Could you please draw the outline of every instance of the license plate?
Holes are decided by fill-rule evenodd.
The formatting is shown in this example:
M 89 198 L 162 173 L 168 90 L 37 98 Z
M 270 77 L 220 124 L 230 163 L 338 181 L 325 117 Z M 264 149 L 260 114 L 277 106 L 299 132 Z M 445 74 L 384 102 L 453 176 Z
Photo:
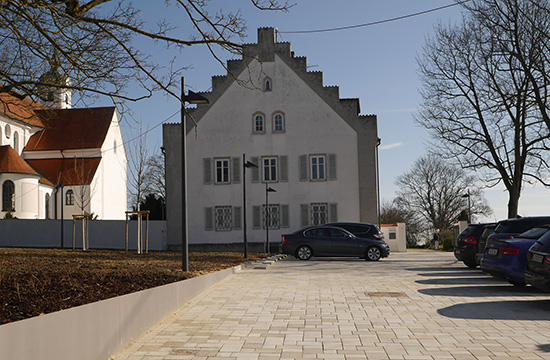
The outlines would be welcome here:
M 533 254 L 532 259 L 533 262 L 542 263 L 544 258 L 542 255 L 537 254 Z
M 489 250 L 488 248 L 488 255 L 494 256 L 498 255 L 498 249 L 494 248 L 490 248 Z

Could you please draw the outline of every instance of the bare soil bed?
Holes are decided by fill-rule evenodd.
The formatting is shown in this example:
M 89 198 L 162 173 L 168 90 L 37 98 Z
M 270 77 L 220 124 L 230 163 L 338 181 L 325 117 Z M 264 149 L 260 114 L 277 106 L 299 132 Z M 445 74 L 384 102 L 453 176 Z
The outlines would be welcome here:
M 152 252 L 140 255 L 134 252 L 93 250 L 85 252 L 81 251 L 50 249 L 0 249 L 0 324 L 16 321 L 150 288 L 218 271 L 258 260 L 265 256 L 261 254 L 249 254 L 246 260 L 241 253 L 189 253 L 189 272 L 183 272 L 181 253 L 169 252 Z

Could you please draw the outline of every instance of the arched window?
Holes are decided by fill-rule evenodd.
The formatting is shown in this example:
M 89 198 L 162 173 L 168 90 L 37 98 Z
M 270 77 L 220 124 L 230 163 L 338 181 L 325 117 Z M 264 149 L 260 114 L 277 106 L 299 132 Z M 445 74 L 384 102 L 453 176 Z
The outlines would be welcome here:
M 3 184 L 2 189 L 2 196 L 3 202 L 2 211 L 8 211 L 12 212 L 15 211 L 15 187 L 14 183 L 10 180 L 6 180 Z
M 68 190 L 67 189 L 65 197 L 66 195 L 65 204 L 68 205 L 74 205 L 74 194 L 73 190 Z
M 15 151 L 15 152 L 19 153 L 19 135 L 17 131 L 16 130 L 13 134 L 13 148 Z
M 263 114 L 259 113 L 258 113 L 254 115 L 253 120 L 254 120 L 253 125 L 253 132 L 257 134 L 265 133 L 265 118 Z
M 285 123 L 284 114 L 280 113 L 275 113 L 273 116 L 273 132 L 284 132 L 285 130 Z
M 272 82 L 270 78 L 266 78 L 264 81 L 264 90 L 267 91 L 272 91 Z
M 4 131 L 5 133 L 5 137 L 8 139 L 10 139 L 11 135 L 11 128 L 9 124 L 6 124 Z
M 45 196 L 45 219 L 50 219 L 50 196 L 51 195 L 47 194 Z

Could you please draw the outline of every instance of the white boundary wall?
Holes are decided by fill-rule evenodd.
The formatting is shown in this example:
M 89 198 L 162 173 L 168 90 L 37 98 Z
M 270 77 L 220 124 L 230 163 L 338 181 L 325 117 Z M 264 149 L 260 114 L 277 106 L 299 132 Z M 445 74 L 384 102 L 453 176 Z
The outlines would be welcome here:
M 74 359 L 85 360 L 105 360 L 120 351 L 165 318 L 169 316 L 192 299 L 211 286 L 233 274 L 242 270 L 243 265 L 230 269 L 155 288 L 57 312 L 0 326 L 0 359 L 21 360 L 33 359 L 50 360 Z
M 22 247 L 61 248 L 61 220 L 46 220 L 0 219 L 0 247 Z M 95 220 L 89 222 L 89 249 L 125 249 L 125 238 L 126 224 L 125 220 Z M 149 221 L 149 250 L 156 251 L 167 251 L 166 221 Z M 63 220 L 63 248 L 72 248 L 73 236 L 73 220 Z M 137 250 L 137 232 L 138 228 L 137 221 L 129 221 L 128 230 L 128 245 L 131 250 Z M 75 226 L 75 245 L 76 249 L 82 249 L 82 220 L 77 220 Z M 145 249 L 145 218 L 143 224 L 143 249 Z

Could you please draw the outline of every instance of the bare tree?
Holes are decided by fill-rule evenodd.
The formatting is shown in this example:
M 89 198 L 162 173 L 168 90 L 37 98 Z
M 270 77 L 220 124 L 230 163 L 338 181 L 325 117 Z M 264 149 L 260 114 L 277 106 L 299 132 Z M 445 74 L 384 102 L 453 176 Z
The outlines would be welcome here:
M 174 60 L 166 64 L 158 64 L 145 49 L 140 48 L 138 44 L 163 44 L 168 48 L 182 49 L 199 45 L 206 46 L 212 55 L 223 65 L 218 51 L 242 54 L 243 47 L 238 42 L 245 37 L 246 24 L 239 10 L 216 9 L 213 4 L 205 0 L 165 0 L 164 5 L 170 14 L 178 14 L 182 25 L 188 25 L 194 30 L 186 34 L 163 18 L 157 19 L 157 24 L 147 24 L 142 20 L 139 6 L 134 7 L 130 1 L 120 0 L 8 0 L 0 2 L 0 92 L 7 92 L 21 98 L 28 96 L 36 100 L 44 95 L 44 89 L 67 88 L 90 95 L 91 93 L 109 96 L 116 102 L 149 98 L 155 91 L 162 90 L 179 99 L 179 92 L 171 89 L 177 86 L 182 67 L 175 66 Z M 283 0 L 250 0 L 251 5 L 261 10 L 287 10 L 290 6 Z M 141 92 L 130 94 L 126 91 L 130 82 L 141 85 Z M 49 76 L 40 76 L 48 72 Z
M 461 23 L 455 26 L 438 25 L 435 29 L 435 37 L 426 41 L 422 55 L 418 60 L 423 88 L 421 93 L 423 100 L 416 121 L 430 131 L 435 140 L 430 150 L 443 158 L 456 160 L 463 168 L 474 170 L 490 187 L 502 182 L 509 194 L 508 217 L 517 217 L 519 200 L 524 182 L 539 182 L 548 185 L 544 179 L 548 176 L 548 128 L 545 124 L 538 105 L 533 100 L 536 96 L 533 84 L 513 54 L 502 51 L 500 32 L 496 32 L 472 13 L 466 12 Z M 513 0 L 479 0 L 473 4 L 505 3 Z
M 153 194 L 157 197 L 165 201 L 166 197 L 165 164 L 164 156 L 160 155 L 152 155 L 147 159 L 145 175 L 145 182 L 148 194 Z
M 128 153 L 129 157 L 128 177 L 129 207 L 139 211 L 141 202 L 145 199 L 145 195 L 149 193 L 146 170 L 147 170 L 148 152 L 146 142 L 147 137 L 143 132 L 140 123 L 139 132 L 139 136 L 137 136 L 133 142 L 133 146 Z
M 426 156 L 416 161 L 410 171 L 398 177 L 395 184 L 399 187 L 395 201 L 397 206 L 413 214 L 416 221 L 420 227 L 420 232 L 430 229 L 450 229 L 456 221 L 463 210 L 468 208 L 467 201 L 463 196 L 468 193 L 470 197 L 470 207 L 469 211 L 473 216 L 480 215 L 490 215 L 492 211 L 483 196 L 481 189 L 477 186 L 475 177 L 467 175 L 465 171 L 459 167 L 446 164 L 443 160 L 435 156 Z
M 503 70 L 512 67 L 519 69 L 524 73 L 532 91 L 529 95 L 528 101 L 533 103 L 540 112 L 540 116 L 550 129 L 550 106 L 549 102 L 550 84 L 550 2 L 546 0 L 485 0 L 464 3 L 464 6 L 474 18 L 489 34 L 496 53 L 509 60 L 505 63 L 501 63 Z

